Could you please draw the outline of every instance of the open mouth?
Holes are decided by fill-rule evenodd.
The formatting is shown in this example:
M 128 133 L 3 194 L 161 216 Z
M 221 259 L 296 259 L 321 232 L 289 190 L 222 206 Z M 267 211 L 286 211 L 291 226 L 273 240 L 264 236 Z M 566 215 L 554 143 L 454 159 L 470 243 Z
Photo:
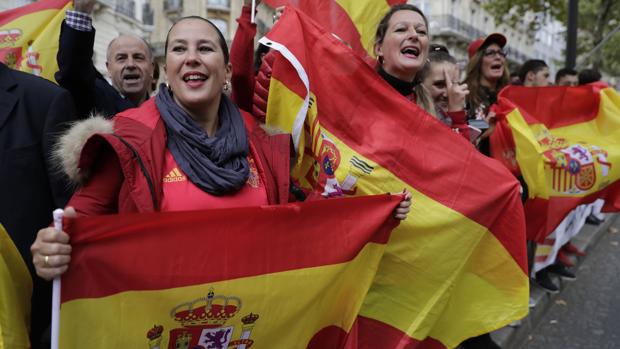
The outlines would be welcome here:
M 401 53 L 407 57 L 412 58 L 416 58 L 418 57 L 420 53 L 420 49 L 418 47 L 412 46 L 407 46 L 402 49 L 401 48 Z
M 128 73 L 130 74 L 124 74 L 123 77 L 123 81 L 129 84 L 134 84 L 140 82 L 140 74 Z
M 204 81 L 207 80 L 208 77 L 204 74 L 195 72 L 190 72 L 192 73 L 187 73 L 183 75 L 183 81 L 186 82 Z
M 496 63 L 492 64 L 490 68 L 493 70 L 502 70 L 503 68 L 503 64 L 499 63 Z
M 125 74 L 123 75 L 123 79 L 124 81 L 132 83 L 132 82 L 136 82 L 140 79 L 140 75 L 139 74 L 135 74 L 129 73 L 130 74 Z

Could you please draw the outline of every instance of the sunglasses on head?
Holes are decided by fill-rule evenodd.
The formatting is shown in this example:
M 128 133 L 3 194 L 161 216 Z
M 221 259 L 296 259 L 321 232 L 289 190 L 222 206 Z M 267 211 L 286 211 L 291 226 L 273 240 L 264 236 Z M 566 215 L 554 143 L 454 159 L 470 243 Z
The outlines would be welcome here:
M 431 44 L 429 48 L 429 51 L 432 52 L 444 52 L 448 54 L 449 54 L 449 51 L 446 46 L 439 44 Z

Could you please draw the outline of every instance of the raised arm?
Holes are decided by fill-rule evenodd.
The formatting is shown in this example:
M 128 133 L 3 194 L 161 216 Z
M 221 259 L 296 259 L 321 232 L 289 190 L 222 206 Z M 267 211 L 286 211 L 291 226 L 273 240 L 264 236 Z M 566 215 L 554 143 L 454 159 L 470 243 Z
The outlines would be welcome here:
M 95 34 L 95 30 L 92 26 L 91 12 L 95 4 L 95 0 L 75 0 L 75 11 L 68 10 L 65 19 L 62 24 L 57 59 L 59 70 L 55 75 L 56 81 L 64 88 L 70 92 L 76 104 L 77 113 L 78 117 L 87 117 L 95 107 L 96 91 L 96 80 L 104 77 L 96 70 L 92 59 Z
M 252 109 L 252 102 L 254 87 L 254 38 L 256 34 L 256 24 L 251 22 L 251 0 L 244 0 L 241 16 L 237 19 L 238 27 L 231 45 L 230 56 L 230 60 L 233 68 L 231 81 L 232 83 L 232 100 L 242 109 L 251 113 Z M 260 3 L 260 0 L 256 0 L 256 4 Z

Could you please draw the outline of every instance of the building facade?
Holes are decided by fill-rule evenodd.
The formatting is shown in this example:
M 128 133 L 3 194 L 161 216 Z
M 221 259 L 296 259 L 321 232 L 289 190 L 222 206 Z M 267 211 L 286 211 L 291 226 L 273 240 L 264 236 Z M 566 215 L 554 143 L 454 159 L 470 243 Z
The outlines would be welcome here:
M 553 73 L 560 68 L 563 60 L 563 49 L 565 45 L 565 40 L 563 36 L 564 26 L 557 22 L 547 25 L 539 30 L 534 37 L 527 35 L 526 26 L 533 18 L 524 18 L 520 24 L 515 27 L 501 24 L 496 24 L 494 18 L 482 7 L 487 0 L 410 0 L 409 2 L 421 8 L 428 18 L 432 41 L 445 45 L 458 60 L 461 67 L 465 66 L 468 60 L 467 47 L 471 41 L 495 32 L 502 33 L 508 40 L 507 44 L 509 69 L 515 72 L 521 64 L 528 59 L 542 59 L 546 61 Z
M 419 6 L 428 17 L 432 41 L 446 45 L 458 60 L 461 67 L 465 67 L 467 60 L 467 46 L 473 40 L 494 32 L 503 33 L 508 39 L 508 60 L 511 71 L 515 71 L 527 59 L 536 58 L 545 60 L 549 64 L 552 74 L 563 65 L 564 26 L 556 22 L 542 28 L 533 36 L 528 36 L 524 26 L 533 18 L 524 18 L 522 25 L 515 28 L 504 25 L 497 25 L 492 17 L 482 7 L 486 0 L 409 0 L 408 2 Z M 157 64 L 162 68 L 164 61 L 164 43 L 168 30 L 174 21 L 185 16 L 196 15 L 208 18 L 220 29 L 229 44 L 232 40 L 237 27 L 236 18 L 240 16 L 243 0 L 98 0 L 93 15 L 93 24 L 97 31 L 94 62 L 98 70 L 105 72 L 105 55 L 108 43 L 115 37 L 123 33 L 131 33 L 142 37 L 152 45 Z M 261 4 L 258 8 L 257 23 L 259 36 L 264 35 L 272 25 L 273 9 Z M 0 4 L 0 11 L 28 4 L 33 0 L 2 0 Z

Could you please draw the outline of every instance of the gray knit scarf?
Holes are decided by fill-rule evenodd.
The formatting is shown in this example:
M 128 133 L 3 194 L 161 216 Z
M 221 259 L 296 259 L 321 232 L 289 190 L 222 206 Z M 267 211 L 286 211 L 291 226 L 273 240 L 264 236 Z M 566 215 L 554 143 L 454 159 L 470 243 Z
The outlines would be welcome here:
M 184 110 L 174 101 L 170 89 L 162 84 L 156 98 L 156 105 L 166 126 L 167 132 L 167 145 L 178 165 L 187 176 L 190 181 L 207 193 L 218 196 L 236 192 L 246 183 L 249 175 L 249 167 L 247 159 L 249 147 L 246 131 L 242 117 L 238 109 L 226 95 L 222 94 L 218 113 L 219 121 L 219 127 L 214 136 L 210 138 L 204 129 Z

